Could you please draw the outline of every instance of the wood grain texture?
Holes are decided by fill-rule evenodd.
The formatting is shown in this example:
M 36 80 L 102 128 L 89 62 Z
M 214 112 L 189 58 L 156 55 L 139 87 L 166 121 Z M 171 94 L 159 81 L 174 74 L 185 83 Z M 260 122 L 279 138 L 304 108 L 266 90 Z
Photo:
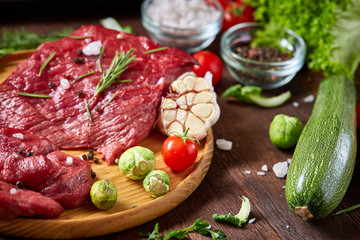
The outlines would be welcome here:
M 206 138 L 199 144 L 199 153 L 195 162 L 189 169 L 179 172 L 175 172 L 168 168 L 162 160 L 161 151 L 162 144 L 167 137 L 155 130 L 153 130 L 149 137 L 138 144 L 139 145 L 151 149 L 155 154 L 156 159 L 155 168 L 166 171 L 170 178 L 170 191 L 166 194 L 155 199 L 148 194 L 143 188 L 142 184 L 142 180 L 136 181 L 129 179 L 121 173 L 117 165 L 107 165 L 103 160 L 98 164 L 93 164 L 92 168 L 96 175 L 94 181 L 102 179 L 110 180 L 117 187 L 118 197 L 115 206 L 109 210 L 103 211 L 95 208 L 89 200 L 83 207 L 65 211 L 59 218 L 43 220 L 42 219 L 20 218 L 13 220 L 0 220 L 0 232 L 7 235 L 30 238 L 47 239 L 65 239 L 91 237 L 113 233 L 134 227 L 150 221 L 166 213 L 184 201 L 198 186 L 202 181 L 206 174 L 210 166 L 213 152 L 213 137 L 211 129 Z M 30 56 L 32 51 L 22 51 L 6 56 L 0 60 L 0 66 L 4 67 L 0 73 L 0 83 L 4 81 L 11 72 L 13 68 L 23 60 Z M 85 148 L 84 150 L 71 150 L 63 151 L 73 156 L 78 156 L 89 153 Z M 100 226 L 100 227 L 89 228 L 89 226 Z M 95 152 L 95 157 L 99 157 Z
M 304 221 L 291 212 L 286 202 L 284 192 L 285 179 L 277 178 L 271 168 L 274 164 L 292 157 L 293 149 L 283 150 L 278 149 L 272 145 L 268 137 L 268 127 L 273 117 L 280 112 L 297 117 L 305 124 L 310 116 L 313 104 L 304 102 L 304 98 L 311 94 L 316 94 L 319 81 L 323 76 L 317 72 L 311 72 L 304 67 L 288 85 L 278 89 L 264 92 L 265 95 L 273 96 L 287 90 L 291 90 L 292 96 L 291 100 L 279 108 L 265 109 L 236 101 L 222 99 L 221 94 L 226 88 L 236 83 L 225 69 L 221 80 L 215 87 L 218 101 L 221 111 L 220 119 L 212 128 L 214 140 L 221 138 L 233 141 L 233 147 L 231 151 L 223 151 L 215 146 L 210 167 L 203 181 L 189 197 L 175 208 L 160 217 L 136 227 L 115 233 L 87 239 L 91 240 L 138 240 L 140 231 L 152 231 L 156 223 L 159 223 L 159 231 L 163 234 L 170 231 L 191 226 L 197 218 L 201 217 L 212 225 L 213 229 L 220 229 L 225 232 L 229 240 L 256 240 L 260 239 L 271 240 L 276 239 L 293 240 L 350 240 L 359 239 L 360 225 L 360 210 L 336 216 L 328 216 L 321 220 L 310 222 Z M 22 19 L 18 14 L 14 22 L 13 15 L 10 11 L 7 23 L 0 22 L 0 28 L 17 29 L 24 27 L 28 30 L 39 33 L 47 33 L 60 30 L 64 27 L 78 28 L 83 24 L 95 24 L 102 18 L 103 14 L 82 15 L 78 13 L 77 18 L 61 13 L 62 17 L 51 18 L 41 15 Z M 246 224 L 240 228 L 216 222 L 211 219 L 213 213 L 237 213 L 241 205 L 241 199 L 243 195 L 249 197 L 252 207 L 250 218 L 257 218 L 252 224 Z M 355 170 L 348 191 L 336 211 L 360 203 L 360 168 L 358 155 Z M 118 13 L 113 15 L 123 25 L 131 25 L 136 34 L 147 34 L 141 23 L 138 15 L 126 16 Z M 196 233 L 190 233 L 187 239 L 196 240 L 206 240 L 212 238 L 202 236 Z M 219 54 L 219 46 L 220 35 L 208 49 Z M 269 170 L 264 177 L 256 174 L 264 164 L 268 165 Z M 2 234 L 0 240 L 18 240 L 20 239 Z M 360 86 L 357 80 L 357 97 L 360 104 Z M 87 229 L 103 227 L 98 225 L 89 225 Z M 291 103 L 297 102 L 301 105 L 296 108 Z M 360 79 L 359 70 L 355 79 Z M 252 174 L 244 174 L 247 169 Z

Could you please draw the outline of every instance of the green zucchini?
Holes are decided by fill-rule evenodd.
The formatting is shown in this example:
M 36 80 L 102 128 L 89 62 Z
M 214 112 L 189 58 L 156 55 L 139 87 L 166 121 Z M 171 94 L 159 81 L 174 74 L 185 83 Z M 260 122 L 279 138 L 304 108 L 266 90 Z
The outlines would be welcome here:
M 328 215 L 337 207 L 344 196 L 350 182 L 355 165 L 356 155 L 356 114 L 355 110 L 356 100 L 356 92 L 354 84 L 348 79 L 342 76 L 332 76 L 321 81 L 311 116 L 305 126 L 295 149 L 287 177 L 285 189 L 287 203 L 293 212 L 305 220 L 314 220 L 322 218 Z

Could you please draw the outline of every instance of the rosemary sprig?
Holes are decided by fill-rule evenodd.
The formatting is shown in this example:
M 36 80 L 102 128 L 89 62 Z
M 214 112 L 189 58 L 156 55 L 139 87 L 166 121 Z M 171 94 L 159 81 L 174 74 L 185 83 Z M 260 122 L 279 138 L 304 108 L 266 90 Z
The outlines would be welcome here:
M 114 99 L 117 94 L 117 93 L 118 92 L 114 93 L 110 99 L 100 108 L 103 109 Z
M 90 37 L 92 36 L 75 36 L 67 34 L 64 34 L 61 36 L 70 38 L 75 39 L 85 39 Z
M 128 63 L 129 65 L 136 57 L 135 55 L 131 56 L 130 56 L 133 50 L 134 49 L 130 49 L 126 54 L 124 51 L 121 51 L 120 56 L 116 50 L 116 52 L 114 57 L 106 73 L 104 71 L 102 77 L 96 86 L 94 94 L 88 103 L 86 100 L 84 101 L 85 105 L 90 121 L 92 121 L 91 113 L 89 107 L 90 103 L 94 100 L 94 98 L 102 92 L 110 85 L 115 82 L 128 82 L 132 80 L 117 80 L 118 76 L 124 72 L 128 67 Z M 106 107 L 114 98 L 115 98 L 116 94 L 116 92 L 110 99 L 102 108 Z
M 116 52 L 114 57 L 111 63 L 109 68 L 106 72 L 105 74 L 103 71 L 103 75 L 96 87 L 93 97 L 90 99 L 89 104 L 93 101 L 94 98 L 102 92 L 110 85 L 115 82 L 120 82 L 116 78 L 121 74 L 128 68 L 128 64 L 129 64 L 134 60 L 136 56 L 134 55 L 130 57 L 131 53 L 132 53 L 133 49 L 130 49 L 126 54 L 123 50 L 119 55 L 117 51 Z
M 55 55 L 56 53 L 57 52 L 53 52 L 45 61 L 42 65 L 39 71 L 39 72 L 38 76 L 40 77 L 43 71 L 47 65 L 52 59 Z
M 144 54 L 147 54 L 156 52 L 168 49 L 168 47 L 166 46 L 162 47 L 161 47 L 145 51 Z
M 74 83 L 79 80 L 83 78 L 96 73 L 95 71 L 93 72 L 86 73 L 74 79 L 73 82 Z
M 337 212 L 334 214 L 332 215 L 339 215 L 340 214 L 349 212 L 358 208 L 360 208 L 360 204 L 356 204 L 358 205 L 355 205 L 351 207 L 345 209 Z
M 50 97 L 49 95 L 41 94 L 32 93 L 24 92 L 19 92 L 16 94 L 23 96 L 31 97 L 44 98 L 50 98 Z
M 98 58 L 98 67 L 100 71 L 101 73 L 102 71 L 101 60 L 102 60 L 105 48 L 105 46 L 102 46 L 101 51 Z
M 88 102 L 87 102 L 85 98 L 84 102 L 85 106 L 88 116 L 89 120 L 92 121 L 91 112 L 90 111 Z

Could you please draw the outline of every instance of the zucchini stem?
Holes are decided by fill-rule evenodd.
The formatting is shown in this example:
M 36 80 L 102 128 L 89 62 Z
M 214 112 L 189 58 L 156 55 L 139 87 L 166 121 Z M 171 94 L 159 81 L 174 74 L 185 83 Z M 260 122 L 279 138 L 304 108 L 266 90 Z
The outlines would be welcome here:
M 312 218 L 313 218 L 313 216 L 311 212 L 309 210 L 307 206 L 304 206 L 300 207 L 295 207 L 295 214 L 302 218 L 304 220 L 308 220 Z

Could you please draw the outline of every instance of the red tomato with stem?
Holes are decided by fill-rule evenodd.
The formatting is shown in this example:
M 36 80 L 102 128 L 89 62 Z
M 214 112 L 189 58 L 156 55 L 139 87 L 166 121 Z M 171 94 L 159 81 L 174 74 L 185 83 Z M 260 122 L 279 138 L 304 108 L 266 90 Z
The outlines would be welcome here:
M 188 169 L 195 161 L 197 157 L 198 153 L 197 140 L 190 136 L 187 136 L 188 128 L 183 135 L 176 135 L 168 137 L 164 142 L 162 146 L 162 156 L 163 160 L 168 167 L 173 170 L 178 171 L 182 171 Z
M 245 22 L 251 22 L 255 21 L 253 16 L 254 8 L 253 8 L 245 3 L 241 0 L 238 0 L 234 1 L 228 1 L 228 2 L 225 6 L 223 11 L 223 19 L 222 32 L 237 24 Z
M 223 64 L 220 58 L 215 54 L 209 51 L 200 51 L 198 52 L 193 54 L 192 56 L 199 64 L 193 66 L 192 70 L 196 75 L 200 77 L 204 77 L 206 73 L 206 72 L 210 71 L 213 75 L 212 82 L 213 85 L 217 84 L 221 79 L 223 70 Z

